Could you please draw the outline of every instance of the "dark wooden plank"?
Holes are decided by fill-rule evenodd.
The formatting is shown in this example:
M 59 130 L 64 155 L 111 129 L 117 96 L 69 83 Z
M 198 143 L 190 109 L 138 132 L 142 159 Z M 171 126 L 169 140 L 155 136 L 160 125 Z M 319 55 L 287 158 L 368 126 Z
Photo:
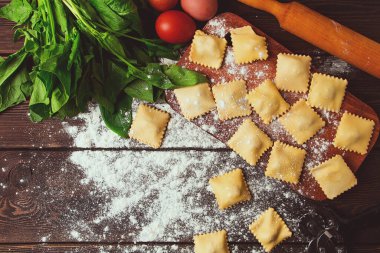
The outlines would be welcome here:
M 34 253 L 47 252 L 70 252 L 93 253 L 104 253 L 108 252 L 121 253 L 155 253 L 159 252 L 172 253 L 188 253 L 193 252 L 193 245 L 177 244 L 162 244 L 156 245 L 152 244 L 148 245 L 87 245 L 65 244 L 66 245 L 55 244 L 39 244 L 37 245 L 8 246 L 6 245 L 0 246 L 0 253 L 4 252 L 15 252 L 20 253 L 33 251 Z M 232 253 L 265 253 L 259 245 L 249 245 L 230 243 L 229 246 Z M 273 250 L 272 253 L 300 253 L 305 252 L 305 245 L 292 245 L 284 244 L 284 245 Z M 358 253 L 362 253 L 362 251 L 357 251 Z M 377 250 L 374 246 L 372 249 Z M 376 253 L 379 251 L 371 251 Z
M 81 151 L 74 152 L 18 151 L 0 151 L 0 228 L 1 234 L 0 243 L 64 242 L 82 241 L 99 242 L 169 241 L 191 242 L 192 234 L 226 228 L 229 232 L 229 237 L 231 242 L 250 242 L 255 241 L 248 231 L 247 226 L 260 212 L 271 206 L 277 209 L 295 234 L 288 242 L 308 242 L 298 229 L 299 219 L 303 214 L 314 210 L 316 203 L 308 201 L 293 192 L 284 184 L 275 180 L 266 179 L 261 171 L 245 166 L 245 162 L 228 152 L 194 151 L 190 152 L 174 151 Z M 336 200 L 330 203 L 340 214 L 348 217 L 357 215 L 365 207 L 380 201 L 378 191 L 380 184 L 380 176 L 376 169 L 380 161 L 380 155 L 370 157 L 368 164 L 359 174 L 359 185 Z M 218 211 L 213 195 L 207 189 L 207 182 L 210 177 L 237 167 L 243 168 L 255 200 L 234 207 L 223 212 Z M 375 243 L 380 241 L 380 226 L 375 227 L 367 226 L 349 232 L 354 236 L 351 243 Z M 152 213 L 158 217 L 170 217 L 169 221 L 165 218 L 155 230 L 158 234 L 145 233 L 157 223 Z M 182 210 L 180 216 L 171 209 L 163 199 L 173 199 L 176 208 Z M 138 176 L 132 171 L 148 170 L 149 174 Z M 120 207 L 112 205 L 119 199 L 125 204 Z M 135 192 L 145 192 L 145 198 L 136 196 Z M 188 202 L 184 202 L 183 196 L 192 200 L 191 209 Z M 103 170 L 107 171 L 106 177 L 98 173 Z M 128 179 L 132 172 L 136 175 L 129 181 Z M 167 182 L 162 184 L 163 180 L 171 180 L 172 186 Z M 165 205 L 154 201 L 158 197 Z M 151 179 L 156 172 L 159 178 Z M 186 181 L 177 181 L 184 176 Z M 184 224 L 181 217 L 187 219 Z M 180 195 L 176 195 L 180 188 Z
M 312 210 L 312 205 L 280 182 L 266 179 L 261 171 L 245 166 L 245 162 L 231 152 L 169 151 L 79 151 L 75 152 L 17 151 L 0 151 L 0 231 L 6 231 L 1 234 L 0 243 L 31 243 L 45 240 L 49 242 L 71 242 L 75 241 L 106 242 L 172 241 L 191 242 L 194 233 L 202 233 L 223 228 L 228 229 L 231 242 L 255 242 L 247 227 L 258 214 L 271 206 L 277 209 L 292 230 L 294 235 L 288 242 L 308 242 L 298 229 L 298 220 L 303 214 Z M 255 199 L 222 212 L 218 210 L 213 195 L 207 188 L 209 178 L 238 167 L 244 169 L 246 179 Z M 103 170 L 107 172 L 102 175 Z
M 104 245 L 94 245 L 88 244 L 84 245 L 68 244 L 43 244 L 31 245 L 27 244 L 18 246 L 12 245 L 4 245 L 0 246 L 0 253 L 15 252 L 19 253 L 30 252 L 39 253 L 50 252 L 54 253 L 69 252 L 92 253 L 104 253 L 108 252 L 119 253 L 154 253 L 158 252 L 173 253 L 188 253 L 193 252 L 193 246 L 180 244 L 158 245 Z M 264 253 L 261 247 L 256 245 L 246 245 L 231 243 L 229 243 L 231 253 Z M 274 253 L 301 253 L 305 252 L 306 245 L 301 245 L 297 246 L 295 245 L 283 244 L 282 247 L 277 248 L 272 251 Z M 368 246 L 358 246 L 350 249 L 350 253 L 380 253 L 380 246 L 372 245 Z

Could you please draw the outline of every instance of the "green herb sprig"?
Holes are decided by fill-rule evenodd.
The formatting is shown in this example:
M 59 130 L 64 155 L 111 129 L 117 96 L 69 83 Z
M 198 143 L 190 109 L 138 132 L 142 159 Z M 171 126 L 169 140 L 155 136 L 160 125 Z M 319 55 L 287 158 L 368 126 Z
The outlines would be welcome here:
M 89 101 L 94 100 L 99 104 L 104 122 L 111 130 L 123 137 L 128 137 L 128 132 L 132 121 L 131 108 L 133 98 L 155 103 L 165 90 L 188 86 L 207 81 L 204 75 L 173 65 L 165 66 L 158 64 L 159 57 L 178 59 L 180 45 L 168 45 L 157 39 L 146 38 L 137 5 L 145 2 L 141 0 L 110 0 L 12 0 L 9 4 L 0 9 L 0 17 L 16 22 L 14 40 L 24 38 L 24 46 L 16 53 L 4 59 L 0 57 L 0 112 L 29 99 L 30 119 L 36 123 L 51 117 L 71 117 L 86 110 Z

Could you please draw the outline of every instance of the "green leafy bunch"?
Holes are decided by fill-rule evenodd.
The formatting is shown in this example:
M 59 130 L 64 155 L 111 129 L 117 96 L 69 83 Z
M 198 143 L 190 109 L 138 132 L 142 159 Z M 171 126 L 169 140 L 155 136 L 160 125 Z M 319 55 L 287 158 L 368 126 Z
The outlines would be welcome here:
M 161 65 L 157 63 L 160 57 L 172 59 L 178 58 L 181 45 L 168 45 L 157 39 L 150 39 L 146 37 L 140 17 L 144 4 L 144 0 L 72 0 L 12 0 L 9 4 L 0 9 L 0 17 L 16 22 L 14 40 L 24 38 L 24 45 L 18 52 L 4 59 L 0 57 L 0 112 L 29 99 L 30 119 L 36 123 L 51 117 L 71 117 L 86 110 L 89 101 L 94 100 L 99 104 L 104 122 L 109 128 L 122 137 L 128 137 L 128 132 L 132 121 L 131 108 L 133 98 L 155 103 L 164 90 L 193 85 L 207 81 L 203 75 L 174 65 Z

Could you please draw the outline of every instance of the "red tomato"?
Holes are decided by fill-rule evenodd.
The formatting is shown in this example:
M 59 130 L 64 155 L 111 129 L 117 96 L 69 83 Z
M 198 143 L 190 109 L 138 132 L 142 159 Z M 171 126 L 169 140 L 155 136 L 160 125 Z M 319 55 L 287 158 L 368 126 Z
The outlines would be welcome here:
M 194 21 L 190 16 L 183 12 L 175 10 L 170 10 L 172 11 L 167 11 L 163 13 L 157 18 L 155 28 L 156 26 L 156 31 L 159 37 L 163 40 L 169 43 L 178 44 L 188 42 L 192 38 L 194 34 L 196 29 L 196 25 Z
M 171 9 L 175 7 L 177 5 L 178 1 L 179 0 L 149 0 L 149 4 L 156 10 L 160 12 L 166 11 Z

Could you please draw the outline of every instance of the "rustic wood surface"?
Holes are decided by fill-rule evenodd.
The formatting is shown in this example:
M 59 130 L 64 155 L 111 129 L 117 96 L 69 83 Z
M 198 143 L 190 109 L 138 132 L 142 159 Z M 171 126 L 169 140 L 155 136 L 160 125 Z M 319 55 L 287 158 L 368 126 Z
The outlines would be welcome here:
M 23 104 L 0 114 L 0 169 L 4 167 L 4 171 L 0 171 L 0 247 L 0 252 L 144 252 L 155 249 L 165 252 L 192 252 L 191 235 L 185 235 L 175 241 L 161 241 L 145 244 L 123 236 L 129 226 L 115 228 L 117 232 L 103 238 L 103 233 L 94 228 L 95 233 L 79 241 L 66 234 L 71 230 L 66 223 L 68 219 L 90 219 L 94 212 L 92 204 L 103 201 L 100 197 L 95 199 L 90 196 L 88 188 L 79 184 L 81 176 L 78 171 L 61 165 L 74 151 L 100 152 L 104 149 L 111 153 L 120 148 L 98 146 L 80 147 L 65 133 L 59 120 L 51 120 L 37 125 L 29 122 L 27 114 L 27 105 Z M 349 91 L 370 106 L 380 115 L 380 81 L 352 67 L 336 68 L 337 59 L 323 52 L 280 29 L 274 18 L 268 14 L 246 7 L 233 1 L 222 1 L 220 12 L 228 11 L 240 15 L 294 52 L 312 55 L 314 66 L 322 71 L 349 79 Z M 375 40 L 380 42 L 380 2 L 375 0 L 338 0 L 333 2 L 325 0 L 303 0 L 302 3 Z M 378 141 L 358 172 L 359 185 L 335 200 L 324 203 L 335 209 L 341 216 L 352 218 L 369 208 L 380 203 L 380 142 Z M 380 252 L 380 218 L 376 217 L 356 228 L 350 229 L 347 234 L 350 251 L 359 253 Z M 22 43 L 12 43 L 12 24 L 0 19 L 0 55 L 5 56 L 17 50 Z M 213 147 L 177 145 L 168 141 L 161 152 L 187 152 L 191 150 L 198 152 L 215 152 L 220 153 L 229 152 L 224 146 Z M 303 252 L 308 240 L 298 233 L 297 236 L 277 249 L 276 252 Z M 250 252 L 261 249 L 253 237 L 246 237 L 249 239 L 241 242 L 236 238 L 232 238 L 231 248 L 236 252 Z M 123 150 L 134 152 L 155 152 L 133 142 Z M 68 207 L 76 207 L 77 213 L 61 213 Z M 71 120 L 69 124 L 84 124 L 79 120 Z M 9 1 L 0 0 L 0 7 Z M 41 242 L 41 239 L 45 234 L 50 236 Z M 316 205 L 311 201 L 310 206 Z

